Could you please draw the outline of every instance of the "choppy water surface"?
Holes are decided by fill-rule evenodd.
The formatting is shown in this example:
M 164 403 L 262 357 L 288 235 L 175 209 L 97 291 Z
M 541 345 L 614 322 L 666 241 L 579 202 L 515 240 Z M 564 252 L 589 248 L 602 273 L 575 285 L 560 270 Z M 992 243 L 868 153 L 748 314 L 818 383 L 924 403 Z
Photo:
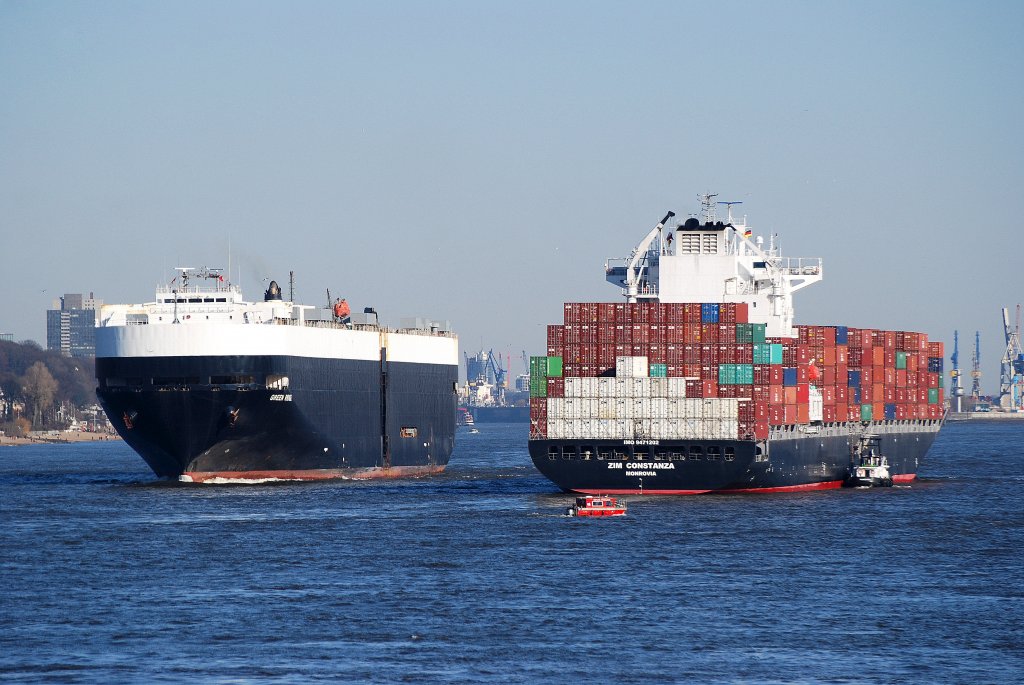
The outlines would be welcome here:
M 534 471 L 525 448 L 525 425 L 481 425 L 479 434 L 460 433 L 450 469 L 441 477 L 395 482 L 219 486 L 160 483 L 123 443 L 0 448 L 0 679 L 22 682 L 354 682 L 849 683 L 1005 683 L 1024 682 L 1024 424 L 948 424 L 927 457 L 920 481 L 907 488 L 798 494 L 630 498 L 629 516 L 614 520 L 573 520 L 562 515 L 570 500 Z

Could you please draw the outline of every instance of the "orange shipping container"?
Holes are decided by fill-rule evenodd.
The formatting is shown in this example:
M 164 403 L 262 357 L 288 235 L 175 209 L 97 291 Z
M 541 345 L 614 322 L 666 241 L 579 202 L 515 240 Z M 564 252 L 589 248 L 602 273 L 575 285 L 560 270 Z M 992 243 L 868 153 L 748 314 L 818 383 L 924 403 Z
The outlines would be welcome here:
M 809 423 L 809 405 L 805 404 L 801 404 L 797 406 L 797 423 L 801 424 L 805 424 Z

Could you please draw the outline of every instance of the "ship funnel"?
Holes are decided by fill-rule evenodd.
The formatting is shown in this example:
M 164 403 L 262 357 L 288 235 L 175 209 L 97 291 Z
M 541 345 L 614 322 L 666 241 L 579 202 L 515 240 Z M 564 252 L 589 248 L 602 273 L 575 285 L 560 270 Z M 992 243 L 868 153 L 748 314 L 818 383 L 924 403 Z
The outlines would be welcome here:
M 281 290 L 276 281 L 272 280 L 265 292 L 265 301 L 278 301 L 282 300 Z

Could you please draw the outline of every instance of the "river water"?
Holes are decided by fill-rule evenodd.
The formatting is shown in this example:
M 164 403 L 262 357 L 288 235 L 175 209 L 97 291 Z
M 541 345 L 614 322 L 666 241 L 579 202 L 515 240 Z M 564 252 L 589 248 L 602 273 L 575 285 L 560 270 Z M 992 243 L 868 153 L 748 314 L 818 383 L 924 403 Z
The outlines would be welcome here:
M 1024 423 L 977 422 L 946 425 L 924 462 L 919 481 L 906 488 L 792 494 L 629 498 L 629 515 L 621 519 L 587 520 L 563 516 L 570 501 L 532 468 L 525 446 L 526 425 L 480 424 L 480 434 L 460 433 L 451 463 L 443 476 L 405 481 L 246 485 L 185 485 L 157 481 L 139 457 L 121 442 L 0 449 L 0 680 L 22 682 L 246 682 L 655 683 L 1013 683 L 1024 679 Z

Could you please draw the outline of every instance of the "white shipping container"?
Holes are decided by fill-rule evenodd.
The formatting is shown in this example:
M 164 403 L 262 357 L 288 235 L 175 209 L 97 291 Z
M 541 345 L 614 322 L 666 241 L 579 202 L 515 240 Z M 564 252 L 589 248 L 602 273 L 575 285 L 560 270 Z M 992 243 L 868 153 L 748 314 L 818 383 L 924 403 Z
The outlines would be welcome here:
M 641 419 L 650 418 L 651 414 L 650 409 L 650 399 L 645 397 L 635 397 L 633 400 L 633 410 L 632 414 L 634 418 L 639 418 Z
M 565 419 L 565 398 L 547 398 L 547 415 L 549 419 Z
M 596 379 L 598 383 L 598 396 L 604 398 L 611 398 L 616 396 L 617 389 L 616 380 L 618 379 L 611 377 L 600 377 Z
M 596 398 L 600 396 L 599 383 L 600 378 L 594 377 L 588 377 L 583 379 L 584 383 L 584 390 L 585 396 Z
M 578 437 L 582 439 L 592 439 L 596 438 L 596 419 L 587 418 L 583 418 L 580 422 L 579 432 Z
M 650 379 L 643 377 L 635 377 L 632 379 L 633 383 L 632 397 L 651 397 L 651 392 Z
M 651 397 L 660 397 L 664 398 L 668 397 L 669 385 L 669 378 L 665 377 L 652 377 L 647 380 L 650 386 L 650 390 L 649 392 Z
M 578 382 L 580 379 L 576 377 L 564 377 L 564 387 L 563 396 L 567 398 L 573 398 L 578 397 Z
M 679 377 L 670 377 L 666 379 L 668 382 L 667 396 L 670 398 L 686 398 L 686 379 Z
M 621 356 L 616 358 L 616 377 L 646 377 L 648 374 L 648 361 L 646 356 Z
M 812 384 L 809 388 L 809 421 L 823 421 L 823 398 L 819 389 Z
M 703 420 L 698 418 L 683 418 L 676 421 L 676 426 L 678 438 L 688 440 L 703 439 L 703 430 L 702 428 Z
M 548 439 L 562 439 L 561 428 L 561 421 L 553 418 L 549 414 L 547 421 L 547 435 Z
M 614 400 L 616 407 L 616 418 L 621 419 L 633 419 L 633 406 L 634 398 L 621 397 Z
M 661 419 L 668 418 L 668 406 L 669 400 L 664 397 L 656 397 L 649 398 L 650 410 L 650 415 L 652 419 Z
M 601 398 L 597 400 L 598 406 L 597 416 L 601 419 L 612 419 L 616 418 L 616 409 L 615 400 L 608 398 Z

